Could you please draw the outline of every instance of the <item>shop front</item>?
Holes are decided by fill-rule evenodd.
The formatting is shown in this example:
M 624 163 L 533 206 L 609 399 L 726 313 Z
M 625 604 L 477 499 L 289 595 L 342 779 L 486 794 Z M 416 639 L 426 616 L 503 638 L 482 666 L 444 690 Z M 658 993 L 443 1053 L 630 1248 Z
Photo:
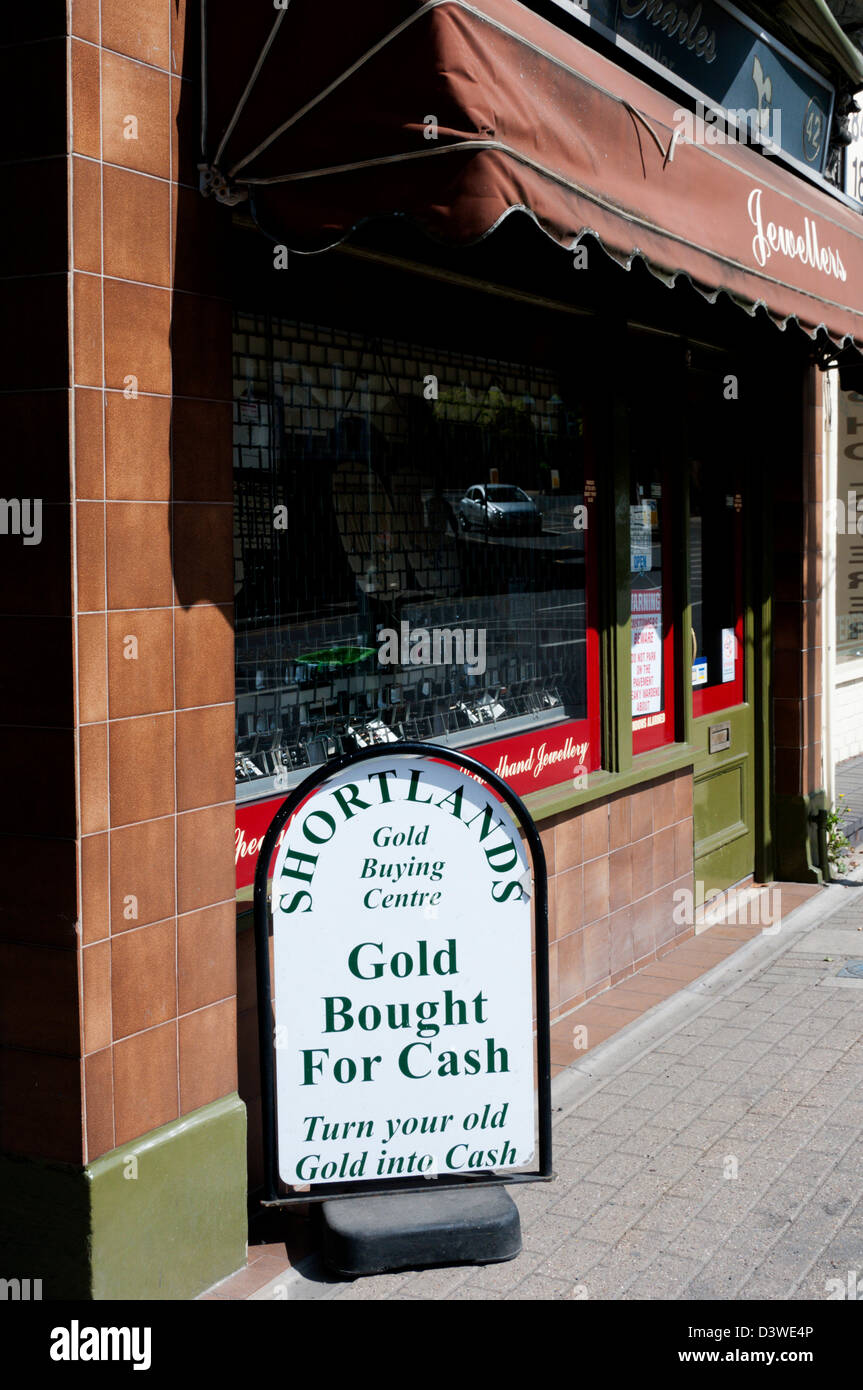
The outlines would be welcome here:
M 42 728 L 66 788 L 49 809 L 33 802 L 26 844 L 11 820 L 2 829 L 10 865 L 48 863 L 32 942 L 33 890 L 22 883 L 5 914 L 4 938 L 17 997 L 33 996 L 50 964 L 51 1028 L 12 1010 L 4 1041 L 9 1191 L 43 1192 L 39 1241 L 56 1244 L 57 1287 L 84 1296 L 189 1296 L 235 1268 L 262 1167 L 251 892 L 259 845 L 276 809 L 305 776 L 345 752 L 417 739 L 474 754 L 523 797 L 541 831 L 549 869 L 551 1014 L 556 1022 L 697 930 L 692 904 L 734 884 L 820 878 L 813 814 L 822 803 L 819 582 L 820 366 L 855 355 L 863 247 L 856 209 L 806 173 L 803 147 L 772 157 L 733 138 L 708 139 L 700 116 L 684 127 L 664 78 L 640 75 L 606 47 L 511 0 L 355 5 L 259 7 L 237 24 L 234 5 L 206 0 L 200 60 L 197 19 L 152 1 L 144 29 L 79 16 L 58 45 L 71 53 L 70 318 L 45 269 L 45 301 L 72 347 L 49 382 L 36 342 L 18 354 L 8 436 L 27 440 L 35 393 L 72 400 L 45 531 L 74 516 L 73 547 L 19 549 L 16 622 L 68 624 L 69 691 L 9 716 L 9 756 L 27 786 L 20 725 Z M 32 302 L 40 244 L 21 239 L 19 305 Z M 125 1186 L 127 1157 L 147 1153 L 165 1182 Z M 148 1229 L 148 1247 L 133 1268 L 112 1253 L 133 1229 Z M 53 145 L 34 143 L 28 158 L 67 169 L 64 123 Z M 164 1251 L 202 1245 L 165 1278 Z M 74 1213 L 59 1235 L 45 1234 L 57 1209 Z M 15 1225 L 14 1248 L 27 1251 L 32 1232 Z
M 353 749 L 417 738 L 469 751 L 509 781 L 540 821 L 552 869 L 552 1017 L 561 1018 L 698 927 L 678 906 L 748 882 L 821 877 L 812 817 L 823 801 L 815 594 L 811 500 L 817 486 L 817 357 L 837 353 L 859 324 L 852 293 L 861 251 L 854 215 L 747 145 L 681 126 L 671 99 L 521 7 L 490 1 L 482 6 L 401 4 L 345 24 L 335 48 L 294 27 L 291 59 L 278 20 L 262 41 L 255 79 L 210 75 L 204 188 L 232 206 L 237 799 L 236 860 L 241 975 L 251 973 L 250 895 L 258 845 L 277 806 L 310 769 Z M 275 89 L 292 61 L 290 111 Z M 399 121 L 374 98 L 386 81 Z M 254 1109 L 254 1061 L 240 1052 Z M 212 14 L 209 52 L 220 52 L 217 9 Z M 251 1006 L 240 1037 L 254 1038 Z

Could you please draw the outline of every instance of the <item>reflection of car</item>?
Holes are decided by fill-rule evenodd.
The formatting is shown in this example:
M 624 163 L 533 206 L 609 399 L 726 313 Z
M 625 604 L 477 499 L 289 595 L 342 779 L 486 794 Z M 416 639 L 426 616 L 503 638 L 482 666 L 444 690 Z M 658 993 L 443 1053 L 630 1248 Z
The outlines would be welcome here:
M 494 533 L 517 533 L 541 534 L 542 528 L 542 514 L 532 499 L 518 486 L 505 484 L 481 484 L 469 488 L 459 503 L 458 512 L 460 526 L 466 531 L 474 527 Z

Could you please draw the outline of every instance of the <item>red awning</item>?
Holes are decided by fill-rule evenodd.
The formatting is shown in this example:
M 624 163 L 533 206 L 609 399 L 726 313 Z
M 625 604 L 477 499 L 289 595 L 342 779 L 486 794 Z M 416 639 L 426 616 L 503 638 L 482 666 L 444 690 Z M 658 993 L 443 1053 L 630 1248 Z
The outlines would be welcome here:
M 205 0 L 204 186 L 229 201 L 248 197 L 260 224 L 291 248 L 308 249 L 334 245 L 364 220 L 388 214 L 408 215 L 439 239 L 462 244 L 482 238 L 514 208 L 528 212 L 549 236 L 567 247 L 592 232 L 611 255 L 626 264 L 640 255 L 656 274 L 688 276 L 704 293 L 726 292 L 747 307 L 762 305 L 781 323 L 794 318 L 813 336 L 822 327 L 834 342 L 863 338 L 863 219 L 844 205 L 754 150 L 738 144 L 705 144 L 684 127 L 674 102 L 579 41 L 512 0 L 379 0 L 364 6 L 353 0 L 288 0 L 288 8 L 244 7 L 240 17 L 230 0 Z

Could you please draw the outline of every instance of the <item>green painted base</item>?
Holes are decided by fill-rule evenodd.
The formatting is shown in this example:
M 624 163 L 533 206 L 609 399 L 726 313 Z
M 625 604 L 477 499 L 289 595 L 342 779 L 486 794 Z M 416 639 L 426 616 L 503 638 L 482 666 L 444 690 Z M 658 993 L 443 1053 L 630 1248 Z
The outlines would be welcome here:
M 825 806 L 825 793 L 819 791 L 808 795 L 775 797 L 775 877 L 782 881 L 821 883 L 825 878 L 818 864 L 817 832 L 810 816 Z
M 246 1157 L 246 1113 L 236 1093 L 212 1103 L 108 1153 L 82 1169 L 0 1155 L 0 1236 L 5 1278 L 41 1279 L 43 1300 L 188 1300 L 244 1265 L 247 1254 Z

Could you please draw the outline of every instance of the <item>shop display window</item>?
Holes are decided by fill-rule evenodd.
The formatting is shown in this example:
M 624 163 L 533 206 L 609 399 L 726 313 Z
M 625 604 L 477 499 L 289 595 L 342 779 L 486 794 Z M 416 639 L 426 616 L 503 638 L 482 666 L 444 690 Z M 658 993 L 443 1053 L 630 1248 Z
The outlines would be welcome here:
M 317 765 L 358 748 L 416 738 L 470 748 L 554 724 L 570 723 L 585 771 L 598 767 L 598 645 L 593 626 L 596 494 L 585 388 L 576 371 L 364 336 L 358 332 L 248 314 L 236 314 L 234 341 L 234 438 L 236 677 L 236 773 L 242 796 L 292 786 Z

